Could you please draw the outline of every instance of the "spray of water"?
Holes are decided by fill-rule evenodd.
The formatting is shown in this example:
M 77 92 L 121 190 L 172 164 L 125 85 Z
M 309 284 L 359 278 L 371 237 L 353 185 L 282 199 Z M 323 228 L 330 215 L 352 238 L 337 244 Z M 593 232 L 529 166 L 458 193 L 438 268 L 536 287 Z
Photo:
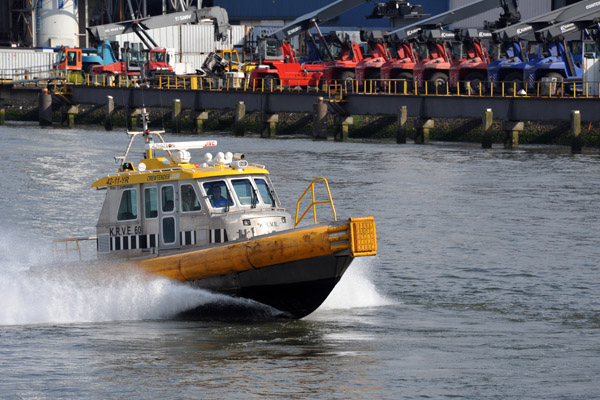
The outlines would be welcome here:
M 8 237 L 0 237 L 0 287 L 4 288 L 0 301 L 0 325 L 94 322 L 170 318 L 180 313 L 202 305 L 229 303 L 235 305 L 247 305 L 247 301 L 196 289 L 161 277 L 151 277 L 132 272 L 100 272 L 85 265 L 71 266 L 63 268 L 59 266 L 48 267 L 48 259 L 52 259 L 52 247 L 32 249 L 23 238 L 12 235 Z
M 155 319 L 167 319 L 200 306 L 221 305 L 261 308 L 245 299 L 237 299 L 204 291 L 160 277 L 151 277 L 131 272 L 99 272 L 84 265 L 73 267 L 47 266 L 53 250 L 51 246 L 33 249 L 24 238 L 13 236 L 0 238 L 0 287 L 4 288 L 0 301 L 0 325 L 18 325 L 52 323 L 71 323 Z M 357 259 L 320 309 L 326 310 L 381 306 L 392 303 L 379 293 L 369 278 L 372 260 Z M 29 268 L 33 264 L 41 265 L 45 268 Z M 262 310 L 265 315 L 271 311 Z
M 345 309 L 384 306 L 394 304 L 394 302 L 383 295 L 379 293 L 371 278 L 376 264 L 376 258 L 357 258 L 351 265 L 335 288 L 320 308 L 320 310 Z

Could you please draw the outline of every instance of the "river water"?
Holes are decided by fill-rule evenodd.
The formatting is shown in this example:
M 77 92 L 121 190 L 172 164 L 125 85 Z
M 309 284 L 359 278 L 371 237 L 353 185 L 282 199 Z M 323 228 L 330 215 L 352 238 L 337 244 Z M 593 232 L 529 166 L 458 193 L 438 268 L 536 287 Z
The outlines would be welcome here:
M 88 188 L 93 180 L 117 169 L 111 157 L 123 152 L 128 138 L 121 132 L 105 132 L 95 128 L 68 130 L 13 123 L 0 129 L 0 397 L 10 399 L 253 399 L 276 398 L 294 399 L 455 398 L 484 399 L 589 399 L 599 397 L 600 345 L 600 157 L 595 149 L 573 157 L 566 148 L 524 146 L 518 150 L 481 150 L 478 145 L 438 143 L 426 146 L 367 143 L 315 142 L 302 138 L 268 140 L 216 134 L 220 151 L 245 152 L 249 161 L 267 165 L 285 206 L 294 211 L 296 199 L 314 177 L 325 176 L 329 182 L 339 217 L 374 215 L 377 222 L 378 256 L 357 259 L 323 306 L 304 320 L 180 321 L 172 316 L 191 305 L 231 300 L 160 279 L 150 281 L 132 277 L 97 280 L 61 273 L 60 268 L 42 277 L 28 271 L 30 266 L 50 264 L 53 238 L 92 235 L 104 193 Z M 167 140 L 191 140 L 190 136 L 167 135 Z M 317 216 L 329 217 L 325 208 Z

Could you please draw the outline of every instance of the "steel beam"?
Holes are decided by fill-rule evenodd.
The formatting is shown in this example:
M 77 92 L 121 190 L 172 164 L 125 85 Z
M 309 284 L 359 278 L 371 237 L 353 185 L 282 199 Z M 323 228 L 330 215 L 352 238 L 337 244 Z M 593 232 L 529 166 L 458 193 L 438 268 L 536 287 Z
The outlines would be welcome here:
M 489 108 L 493 109 L 494 117 L 501 120 L 520 121 L 570 121 L 570 110 L 576 109 L 581 111 L 583 121 L 600 122 L 599 98 L 554 98 L 508 97 L 427 96 L 393 95 L 347 95 L 346 101 L 339 104 L 346 115 L 396 115 L 400 106 L 406 106 L 408 115 L 412 117 L 426 116 L 430 118 L 469 118 L 480 119 L 482 114 Z M 74 86 L 71 100 L 73 104 L 86 104 L 105 105 L 107 96 L 113 96 L 116 106 L 137 107 L 170 107 L 174 99 L 181 99 L 182 109 L 201 110 L 215 110 L 226 109 L 233 110 L 240 101 L 244 102 L 247 112 L 262 112 L 275 114 L 284 112 L 297 113 L 312 113 L 313 105 L 321 93 L 299 93 L 277 92 L 270 93 L 234 91 L 205 91 L 113 88 L 98 88 L 82 86 Z

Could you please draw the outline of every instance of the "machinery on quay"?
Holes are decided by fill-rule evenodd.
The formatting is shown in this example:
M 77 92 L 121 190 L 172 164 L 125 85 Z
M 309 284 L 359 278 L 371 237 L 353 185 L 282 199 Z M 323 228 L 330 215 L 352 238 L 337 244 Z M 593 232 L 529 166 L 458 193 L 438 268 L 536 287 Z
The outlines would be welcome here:
M 412 41 L 420 41 L 426 44 L 429 55 L 415 64 L 412 69 L 414 82 L 419 89 L 427 85 L 431 92 L 438 91 L 445 91 L 449 78 L 450 68 L 453 60 L 461 60 L 461 44 L 458 40 L 455 32 L 441 29 L 451 24 L 496 8 L 500 8 L 504 11 L 499 20 L 509 24 L 520 17 L 518 13 L 516 0 L 480 0 L 448 11 L 390 32 L 387 36 L 388 40 L 395 43 L 404 43 Z M 480 37 L 459 37 L 464 39 L 467 49 L 467 58 L 471 57 L 476 63 L 486 63 L 490 61 Z M 457 55 L 452 56 L 454 43 Z M 404 65 L 399 65 L 398 69 L 408 72 L 403 70 Z M 394 65 L 385 68 L 394 69 Z
M 318 86 L 324 73 L 324 68 L 322 64 L 306 64 L 300 63 L 290 42 L 292 38 L 304 32 L 309 33 L 309 39 L 315 41 L 308 31 L 314 27 L 328 54 L 328 58 L 333 62 L 334 58 L 329 48 L 326 44 L 318 24 L 332 19 L 355 7 L 372 0 L 337 0 L 326 6 L 297 18 L 296 20 L 265 37 L 258 39 L 257 48 L 257 59 L 255 67 L 250 74 L 250 83 L 255 87 L 263 86 L 270 89 L 280 86 Z
M 368 43 L 368 51 L 369 55 L 356 65 L 355 72 L 355 76 L 358 86 L 365 87 L 368 85 L 374 85 L 378 88 L 381 78 L 380 69 L 382 65 L 392 59 L 392 53 L 384 36 L 384 32 L 376 30 L 371 30 L 367 31 L 361 31 L 361 38 Z
M 412 49 L 405 46 L 391 46 L 385 41 L 384 32 L 377 30 L 361 30 L 361 39 L 367 43 L 368 47 L 368 55 L 358 62 L 355 67 L 353 72 L 345 72 L 345 77 L 356 78 L 359 86 L 364 84 L 365 80 L 372 80 L 377 86 L 381 77 L 380 67 L 384 64 L 392 60 L 403 60 L 406 62 L 414 61 L 416 55 Z M 381 18 L 389 18 L 392 22 L 392 26 L 407 25 L 408 21 L 421 19 L 428 16 L 421 5 L 412 5 L 406 1 L 391 1 L 387 3 L 377 3 L 371 15 L 367 17 L 368 19 Z M 336 77 L 341 77 L 341 73 L 333 73 L 329 75 Z
M 192 23 L 199 23 L 203 20 L 212 19 L 215 29 L 215 36 L 220 39 L 225 38 L 229 27 L 228 16 L 226 10 L 220 7 L 210 7 L 198 9 L 192 8 L 186 11 L 178 12 L 107 24 L 88 27 L 88 30 L 95 40 L 99 42 L 107 40 L 117 35 L 133 32 L 137 35 L 145 47 L 145 49 L 137 44 L 129 44 L 123 47 L 121 57 L 113 62 L 95 66 L 91 69 L 91 73 L 98 74 L 140 76 L 148 79 L 159 74 L 173 74 L 173 69 L 169 63 L 166 49 L 160 47 L 147 32 L 148 30 L 162 27 Z
M 534 64 L 545 57 L 542 56 L 543 51 L 542 47 L 535 36 L 535 32 L 571 19 L 591 14 L 600 9 L 600 3 L 593 0 L 584 0 L 573 4 L 560 8 L 493 32 L 493 38 L 496 43 L 500 44 L 506 56 L 491 62 L 488 66 L 488 78 L 490 86 L 496 89 L 504 88 L 505 93 L 510 94 L 516 93 L 525 88 L 524 70 L 529 63 Z
M 598 58 L 598 48 L 597 41 L 600 28 L 600 10 L 592 13 L 586 13 L 535 32 L 538 42 L 545 44 L 549 53 L 549 57 L 544 57 L 526 65 L 524 71 L 524 80 L 528 91 L 534 89 L 539 82 L 547 82 L 551 84 L 542 86 L 547 95 L 557 91 L 566 83 L 564 89 L 570 92 L 581 91 L 584 69 L 584 58 Z M 568 40 L 572 36 L 579 36 Z
M 358 43 L 352 41 L 347 33 L 330 32 L 325 38 L 328 45 L 339 49 L 337 57 L 334 57 L 328 48 L 327 52 L 331 58 L 327 61 L 323 62 L 324 79 L 327 83 L 334 81 L 352 81 L 355 77 L 355 69 L 357 64 L 363 60 L 363 54 Z

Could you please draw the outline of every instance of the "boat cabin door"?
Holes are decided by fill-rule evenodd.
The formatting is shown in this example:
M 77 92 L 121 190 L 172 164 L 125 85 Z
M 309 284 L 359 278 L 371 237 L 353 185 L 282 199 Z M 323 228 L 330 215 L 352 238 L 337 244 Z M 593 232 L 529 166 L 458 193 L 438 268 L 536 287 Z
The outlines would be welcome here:
M 179 222 L 178 205 L 178 201 L 179 196 L 177 183 L 158 183 L 159 197 L 159 249 L 171 249 L 180 247 Z

